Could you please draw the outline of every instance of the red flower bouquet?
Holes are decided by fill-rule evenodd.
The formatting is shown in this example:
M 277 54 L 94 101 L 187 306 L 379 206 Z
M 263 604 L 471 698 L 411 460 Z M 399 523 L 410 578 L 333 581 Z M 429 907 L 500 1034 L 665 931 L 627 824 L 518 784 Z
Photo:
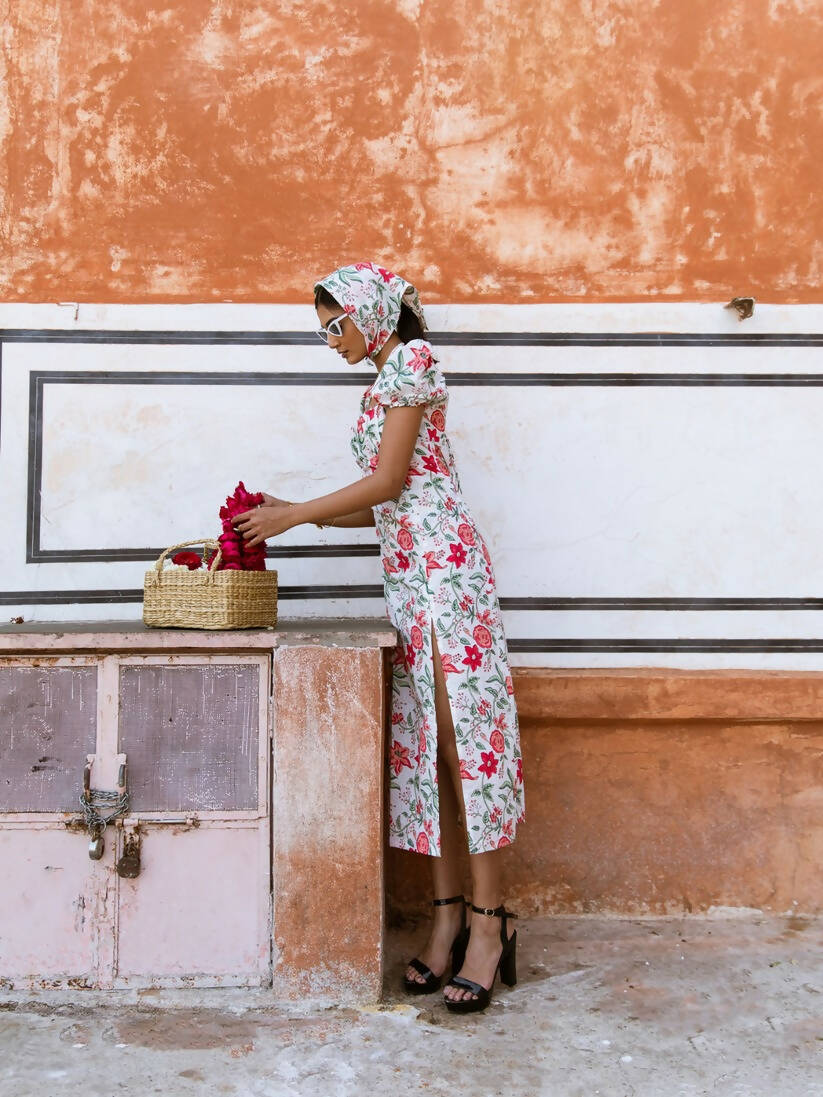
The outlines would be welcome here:
M 218 538 L 222 554 L 222 558 L 217 570 L 265 571 L 266 541 L 252 547 L 247 544 L 240 531 L 233 526 L 232 519 L 238 515 L 260 505 L 265 501 L 262 493 L 249 493 L 241 480 L 235 489 L 234 494 L 226 499 L 226 505 L 219 510 L 223 532 Z M 208 558 L 207 564 L 211 565 L 213 553 Z
M 277 620 L 277 572 L 266 568 L 266 542 L 251 547 L 231 522 L 237 515 L 264 503 L 263 493 L 249 493 L 241 481 L 219 512 L 223 531 L 219 538 L 182 542 L 163 551 L 152 569 L 144 575 L 143 623 L 153 627 L 224 629 L 233 628 L 273 627 Z M 174 551 L 198 544 L 204 545 L 203 555 L 190 551 Z M 170 555 L 171 561 L 164 571 L 164 564 Z

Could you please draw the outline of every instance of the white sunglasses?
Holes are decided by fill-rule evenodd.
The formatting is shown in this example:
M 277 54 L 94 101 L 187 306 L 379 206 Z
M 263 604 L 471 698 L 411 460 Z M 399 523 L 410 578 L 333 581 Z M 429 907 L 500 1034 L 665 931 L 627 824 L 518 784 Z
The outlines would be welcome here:
M 330 320 L 326 326 L 316 330 L 316 333 L 320 339 L 327 343 L 330 334 L 338 338 L 342 337 L 343 334 L 341 321 L 347 317 L 348 313 L 344 313 Z

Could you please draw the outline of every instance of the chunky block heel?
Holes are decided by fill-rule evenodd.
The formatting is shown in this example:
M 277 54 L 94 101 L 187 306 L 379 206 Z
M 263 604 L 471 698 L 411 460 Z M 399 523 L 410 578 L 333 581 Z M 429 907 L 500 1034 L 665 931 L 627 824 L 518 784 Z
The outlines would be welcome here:
M 432 900 L 432 905 L 437 906 L 449 905 L 459 901 L 462 905 L 461 910 L 461 927 L 454 939 L 451 949 L 451 958 L 452 974 L 456 973 L 463 965 L 469 937 L 469 930 L 466 924 L 466 900 L 462 894 L 453 897 Z M 440 988 L 443 976 L 436 976 L 419 958 L 415 957 L 409 961 L 409 965 L 425 979 L 422 983 L 404 976 L 404 988 L 407 993 L 415 995 L 432 993 Z
M 501 917 L 501 925 L 500 936 L 502 948 L 500 957 L 492 979 L 491 987 L 487 988 L 474 981 L 459 975 L 453 975 L 447 985 L 471 991 L 477 997 L 454 1000 L 445 997 L 446 1006 L 451 1012 L 466 1013 L 482 1011 L 489 1005 L 498 971 L 503 983 L 509 986 L 516 985 L 516 943 L 517 931 L 513 932 L 511 939 L 507 935 L 506 923 L 509 918 L 517 918 L 516 914 L 506 911 L 503 905 L 496 908 L 482 908 L 471 904 L 472 911 L 478 914 Z
M 501 957 L 499 970 L 500 972 L 501 981 L 509 987 L 515 986 L 517 981 L 516 970 L 516 943 L 517 931 L 514 932 Z

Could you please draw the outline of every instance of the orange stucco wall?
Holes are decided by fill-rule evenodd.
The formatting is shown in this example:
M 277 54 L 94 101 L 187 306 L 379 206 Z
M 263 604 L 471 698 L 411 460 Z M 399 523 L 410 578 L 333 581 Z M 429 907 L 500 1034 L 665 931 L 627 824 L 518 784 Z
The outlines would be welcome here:
M 821 913 L 823 890 L 819 868 L 823 852 L 823 677 L 816 672 L 678 670 L 673 668 L 565 669 L 515 670 L 515 690 L 521 726 L 527 816 L 511 846 L 503 850 L 506 905 L 520 914 L 551 913 L 679 914 L 704 913 L 718 907 Z M 387 864 L 388 911 L 392 919 L 426 912 L 431 891 L 429 857 L 391 848 Z M 464 893 L 471 895 L 467 855 L 464 859 Z
M 370 256 L 413 276 L 425 301 L 716 300 L 747 292 L 774 302 L 818 302 L 823 243 L 819 151 L 823 144 L 823 8 L 812 0 L 563 0 L 538 5 L 526 0 L 356 0 L 344 5 L 304 0 L 257 6 L 221 0 L 185 0 L 172 6 L 123 0 L 22 0 L 5 10 L 0 118 L 4 178 L 0 296 L 4 301 L 305 301 L 314 278 L 339 263 Z

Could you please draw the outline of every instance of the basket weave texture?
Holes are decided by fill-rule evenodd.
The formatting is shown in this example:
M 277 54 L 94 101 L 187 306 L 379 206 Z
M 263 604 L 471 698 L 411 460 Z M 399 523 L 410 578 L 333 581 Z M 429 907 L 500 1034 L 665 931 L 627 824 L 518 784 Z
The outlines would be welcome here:
M 152 569 L 145 573 L 143 609 L 143 620 L 146 626 L 211 629 L 225 629 L 275 626 L 277 619 L 277 571 L 217 570 L 222 558 L 221 546 L 214 539 L 205 538 L 172 546 L 163 552 Z M 169 554 L 186 546 L 204 545 L 204 563 L 208 549 L 217 550 L 209 570 L 163 570 L 163 564 Z

